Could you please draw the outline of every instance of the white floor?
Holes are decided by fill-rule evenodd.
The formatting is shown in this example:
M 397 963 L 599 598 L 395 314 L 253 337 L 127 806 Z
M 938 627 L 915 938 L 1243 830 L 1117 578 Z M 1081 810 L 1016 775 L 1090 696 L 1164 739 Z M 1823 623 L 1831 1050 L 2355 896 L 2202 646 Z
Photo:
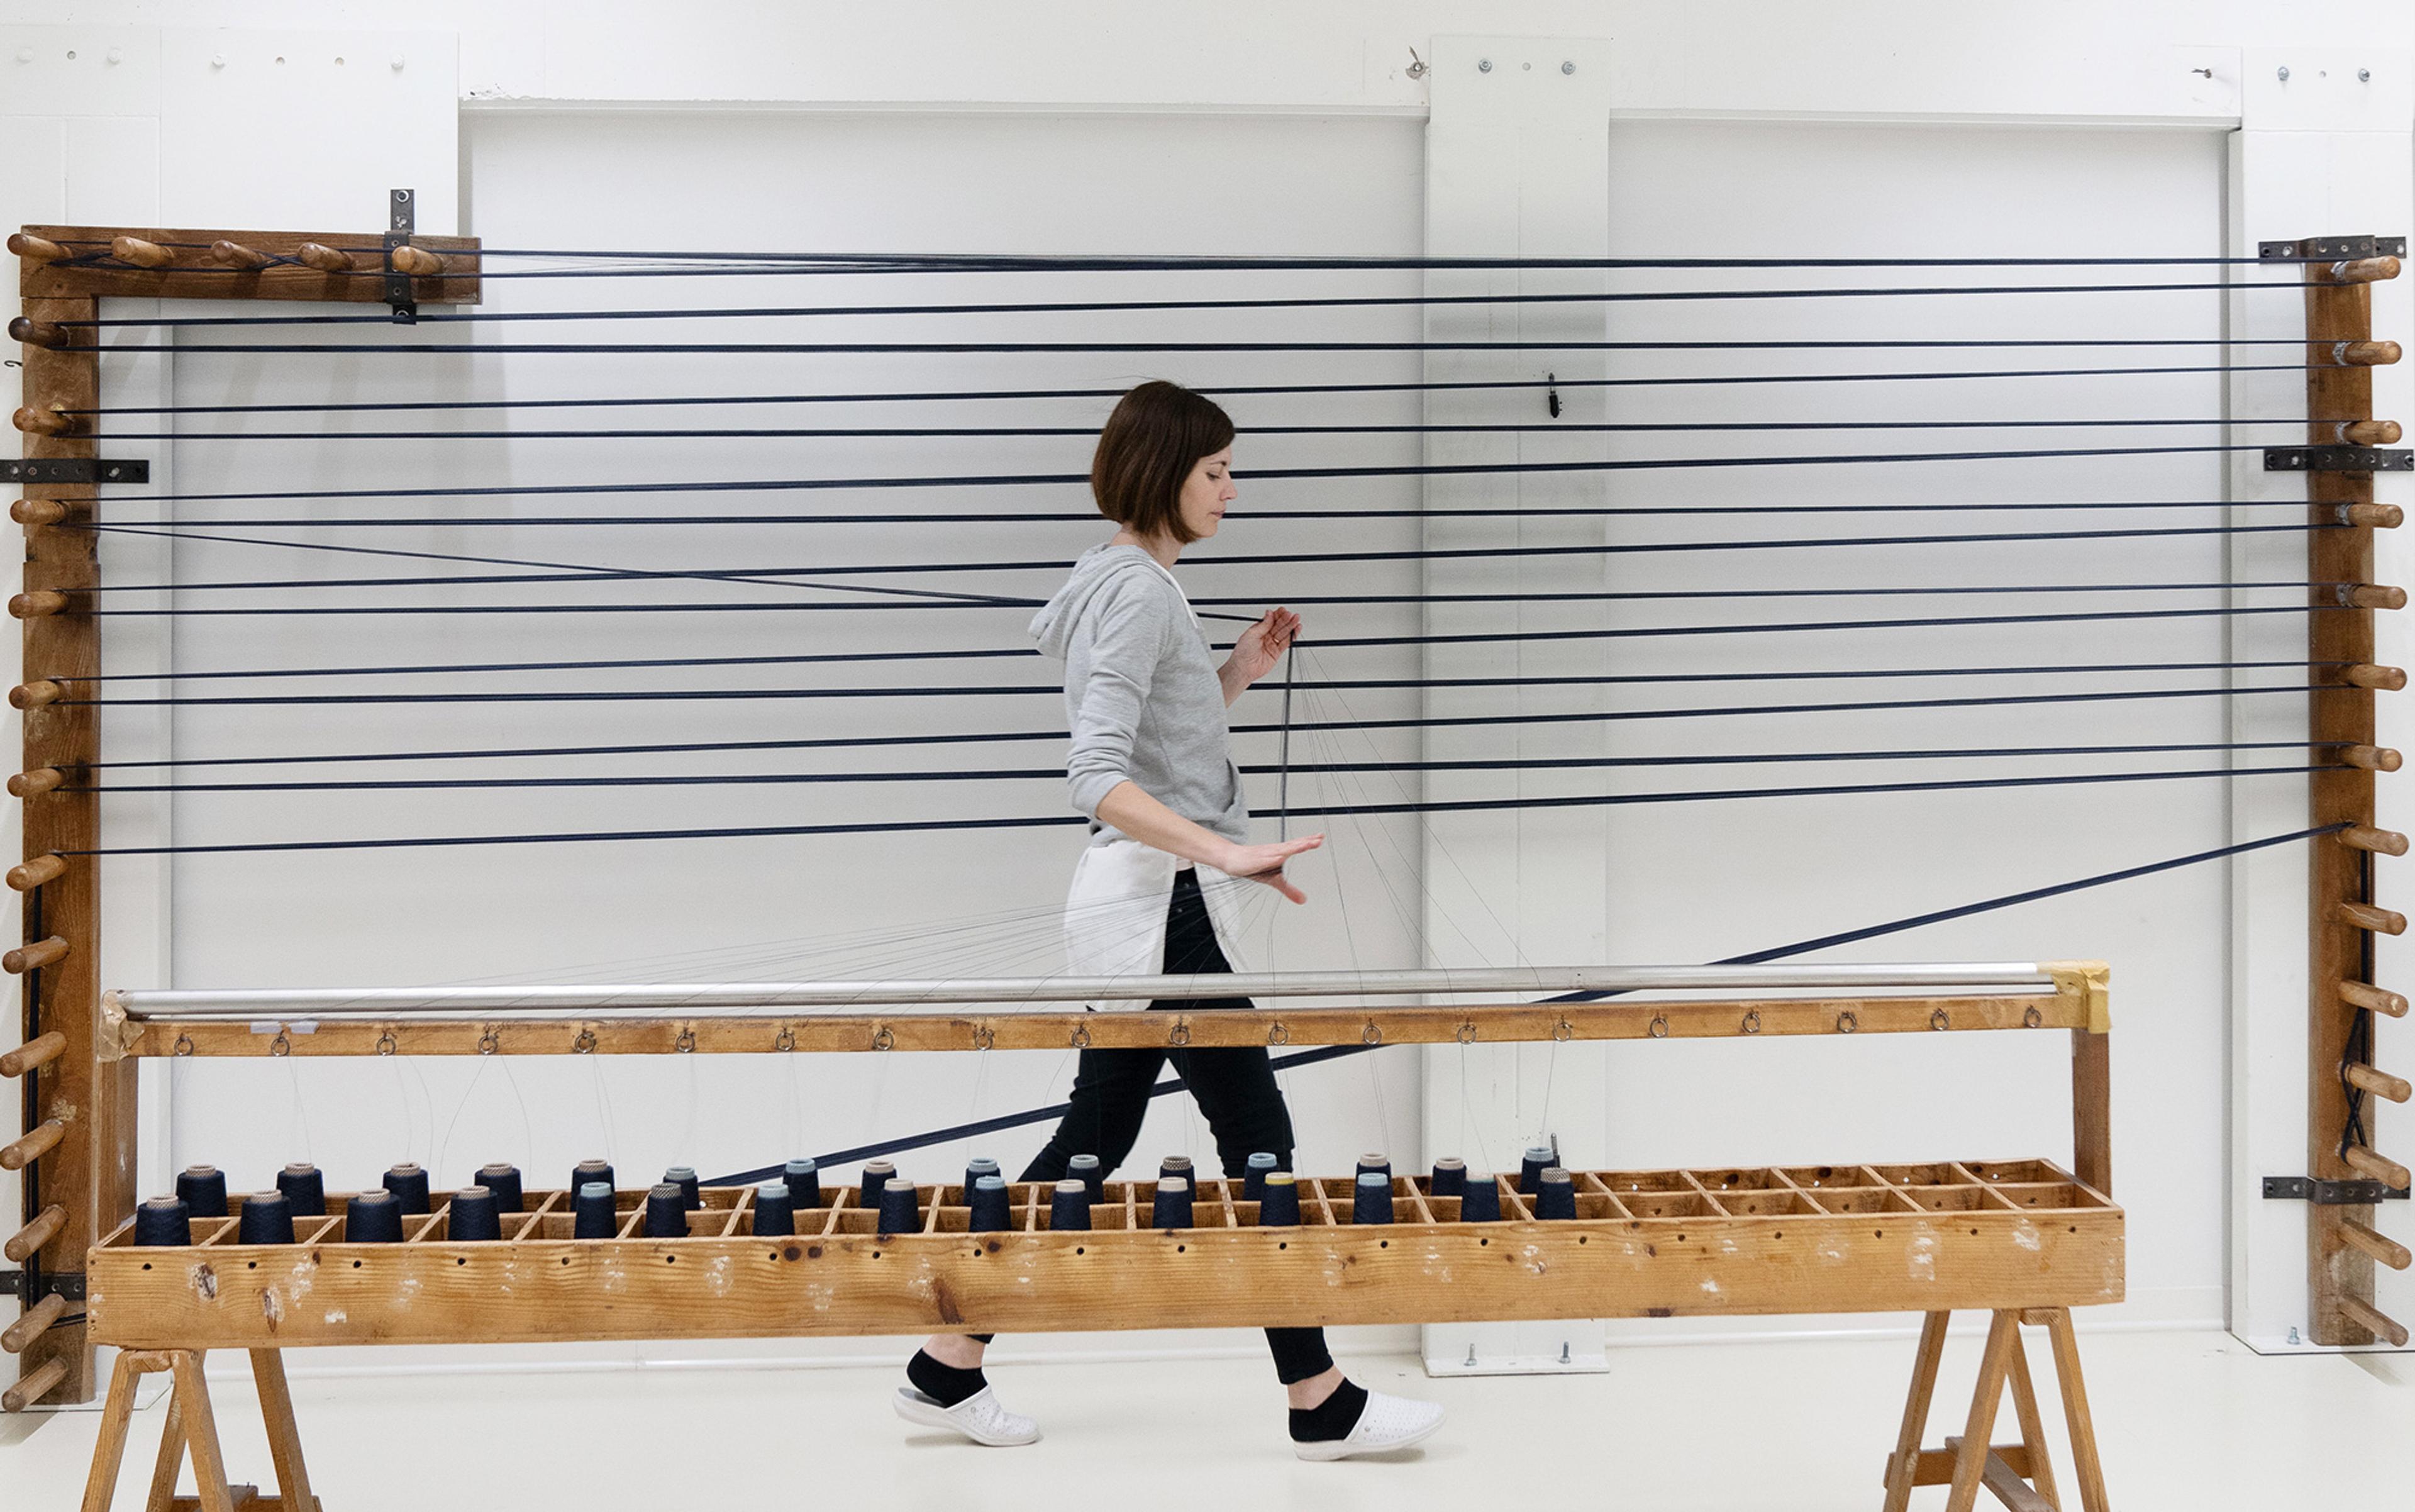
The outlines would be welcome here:
M 981 1450 L 909 1430 L 888 1412 L 894 1372 L 863 1369 L 625 1370 L 595 1373 L 296 1377 L 297 1407 L 317 1492 L 337 1512 L 450 1505 L 597 1508 L 835 1504 L 1065 1511 L 1095 1505 L 1338 1512 L 1519 1505 L 1808 1512 L 1877 1506 L 1882 1461 L 1897 1430 L 1910 1342 L 1822 1340 L 1614 1350 L 1607 1375 L 1428 1381 L 1413 1360 L 1374 1355 L 1343 1362 L 1364 1383 L 1446 1402 L 1453 1417 L 1431 1445 L 1392 1461 L 1302 1465 L 1287 1452 L 1280 1398 L 1263 1360 L 1004 1365 L 992 1371 L 1011 1405 L 1040 1417 L 1046 1438 L 1025 1450 Z M 2406 1355 L 2258 1357 L 2220 1333 L 2138 1333 L 2082 1336 L 2113 1505 L 2128 1511 L 2415 1506 L 2415 1359 Z M 21 1512 L 76 1505 L 98 1423 L 89 1412 L 0 1418 L 0 1507 Z M 269 1482 L 267 1454 L 241 1379 L 214 1391 L 233 1478 Z M 1951 1343 L 1928 1443 L 1959 1430 L 1976 1355 L 1974 1339 Z M 139 1416 L 117 1507 L 139 1507 L 162 1413 L 155 1406 Z M 2067 1453 L 2057 1431 L 2057 1461 L 2072 1508 Z M 1942 1505 L 1935 1488 L 1917 1493 L 1915 1508 Z M 2008 1403 L 1995 1437 L 2014 1435 Z

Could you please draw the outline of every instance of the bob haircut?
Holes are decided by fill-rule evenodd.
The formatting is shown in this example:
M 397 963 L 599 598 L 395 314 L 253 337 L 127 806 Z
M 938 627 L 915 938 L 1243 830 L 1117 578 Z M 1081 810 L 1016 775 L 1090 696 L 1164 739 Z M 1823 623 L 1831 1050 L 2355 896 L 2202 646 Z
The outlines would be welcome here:
M 1232 444 L 1237 431 L 1223 409 L 1199 394 L 1166 381 L 1150 381 L 1132 389 L 1121 398 L 1102 430 L 1089 476 L 1094 498 L 1102 516 L 1141 535 L 1166 534 L 1184 546 L 1199 538 L 1183 525 L 1178 503 L 1182 487 L 1197 461 Z

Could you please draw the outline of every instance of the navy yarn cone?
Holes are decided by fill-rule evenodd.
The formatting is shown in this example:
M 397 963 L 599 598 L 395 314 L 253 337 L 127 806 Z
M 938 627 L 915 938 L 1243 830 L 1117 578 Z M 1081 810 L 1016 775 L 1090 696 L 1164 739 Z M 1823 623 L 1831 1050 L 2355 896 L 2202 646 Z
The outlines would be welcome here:
M 282 1193 L 262 1193 L 247 1196 L 239 1205 L 237 1239 L 240 1244 L 290 1245 L 295 1242 L 292 1205 Z
M 677 1186 L 681 1190 L 687 1208 L 692 1211 L 701 1209 L 699 1179 L 694 1168 L 686 1166 L 672 1166 L 666 1171 L 662 1181 Z
M 1158 1176 L 1161 1181 L 1170 1178 L 1181 1178 L 1195 1191 L 1198 1183 L 1192 1161 L 1187 1156 L 1169 1156 L 1162 1161 Z
M 276 1179 L 276 1189 L 289 1199 L 294 1218 L 325 1216 L 323 1175 L 309 1162 L 296 1162 L 285 1166 Z
M 1467 1173 L 1460 1215 L 1462 1221 L 1499 1221 L 1502 1216 L 1498 1182 L 1491 1174 Z
M 497 1162 L 481 1167 L 477 1174 L 476 1184 L 487 1188 L 492 1195 L 499 1213 L 518 1213 L 525 1211 L 524 1186 L 521 1174 L 518 1168 L 508 1163 Z
M 498 1204 L 490 1189 L 473 1187 L 456 1192 L 451 1198 L 447 1221 L 447 1234 L 451 1240 L 468 1242 L 495 1241 L 502 1239 Z
M 1265 1178 L 1258 1218 L 1259 1226 L 1279 1227 L 1299 1226 L 1300 1221 L 1300 1198 L 1296 1181 L 1288 1172 L 1271 1172 Z
M 575 1167 L 570 1179 L 570 1189 L 575 1197 L 587 1184 L 599 1182 L 608 1188 L 617 1189 L 617 1180 L 613 1166 L 608 1160 L 591 1160 L 580 1162 Z
M 1278 1157 L 1270 1152 L 1255 1152 L 1248 1157 L 1243 1182 L 1241 1201 L 1262 1201 L 1267 1175 L 1277 1169 L 1280 1163 Z
M 430 1195 L 428 1175 L 423 1168 L 412 1162 L 403 1162 L 391 1167 L 382 1178 L 383 1189 L 394 1194 L 403 1214 L 425 1215 L 430 1211 Z
M 188 1204 L 181 1197 L 162 1196 L 144 1201 L 138 1208 L 135 1217 L 134 1243 L 139 1246 L 184 1246 L 191 1244 L 190 1215 Z
M 182 1172 L 176 1179 L 176 1195 L 186 1202 L 193 1218 L 222 1218 L 229 1216 L 227 1190 L 224 1175 L 212 1165 L 194 1165 Z
M 1011 1195 L 1003 1176 L 992 1174 L 977 1178 L 969 1196 L 969 1229 L 975 1233 L 1005 1232 L 1012 1227 Z
M 345 1239 L 348 1243 L 399 1243 L 403 1236 L 403 1213 L 399 1200 L 390 1190 L 355 1194 L 348 1203 Z
M 592 1181 L 578 1187 L 574 1198 L 574 1237 L 581 1239 L 616 1237 L 619 1223 L 614 1189 L 602 1181 Z
M 647 1238 L 681 1238 L 688 1235 L 688 1208 L 682 1189 L 675 1182 L 665 1181 L 649 1189 L 645 1211 L 644 1233 Z
M 1157 1229 L 1184 1229 L 1193 1226 L 1194 1196 L 1189 1180 L 1179 1175 L 1160 1177 L 1152 1202 L 1151 1227 Z
M 1358 1175 L 1354 1186 L 1352 1220 L 1353 1224 L 1391 1223 L 1393 1216 L 1388 1177 L 1379 1171 L 1366 1171 Z
M 894 1164 L 887 1160 L 867 1161 L 862 1168 L 859 1182 L 858 1205 L 878 1212 L 881 1205 L 883 1190 L 895 1174 Z
M 1098 1156 L 1090 1154 L 1077 1154 L 1068 1161 L 1067 1177 L 1081 1181 L 1086 1189 L 1088 1204 L 1096 1205 L 1103 1202 L 1103 1172 Z
M 758 1185 L 755 1190 L 752 1233 L 758 1236 L 791 1236 L 795 1234 L 794 1208 L 789 1190 L 784 1181 L 768 1181 Z
M 1537 1217 L 1542 1220 L 1572 1220 L 1577 1216 L 1572 1178 L 1569 1173 L 1558 1167 L 1552 1167 L 1541 1172 L 1536 1204 Z
M 879 1232 L 892 1235 L 919 1233 L 922 1225 L 916 1187 L 910 1182 L 896 1178 L 883 1189 L 880 1198 Z
M 1536 1192 L 1542 1171 L 1558 1163 L 1556 1153 L 1550 1146 L 1536 1146 L 1526 1149 L 1522 1160 L 1518 1189 L 1522 1194 L 1532 1195 Z
M 1052 1196 L 1050 1229 L 1055 1232 L 1088 1231 L 1090 1227 L 1090 1195 L 1086 1184 L 1076 1177 L 1070 1176 L 1057 1183 Z
M 1361 1156 L 1358 1163 L 1355 1174 L 1362 1175 L 1371 1172 L 1379 1174 L 1388 1181 L 1392 1174 L 1392 1167 L 1388 1155 L 1378 1152 L 1372 1152 Z
M 1465 1189 L 1467 1174 L 1464 1161 L 1458 1158 L 1444 1158 L 1435 1162 L 1432 1173 L 1431 1194 L 1437 1197 L 1461 1195 Z
M 993 1158 L 980 1157 L 968 1160 L 963 1178 L 963 1201 L 968 1205 L 972 1193 L 982 1176 L 1001 1175 L 998 1161 Z
M 817 1208 L 824 1205 L 817 1162 L 809 1158 L 786 1161 L 782 1181 L 788 1189 L 792 1207 L 798 1210 Z

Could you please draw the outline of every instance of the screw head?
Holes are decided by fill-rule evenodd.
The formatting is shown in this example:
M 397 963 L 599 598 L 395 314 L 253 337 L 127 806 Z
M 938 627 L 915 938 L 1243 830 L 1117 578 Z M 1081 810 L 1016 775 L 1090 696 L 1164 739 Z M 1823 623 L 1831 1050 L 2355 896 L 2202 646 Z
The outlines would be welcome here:
M 1576 67 L 1572 61 L 1564 61 L 1559 70 L 1565 75 L 1572 75 L 1576 70 Z
M 1492 65 L 1490 59 L 1480 59 L 1478 65 L 1478 71 L 1485 73 L 1492 71 Z
M 2279 82 L 2287 82 L 2290 76 L 2290 69 L 2286 66 L 2282 66 L 2276 69 L 2276 77 Z
M 2369 82 L 2371 78 L 2370 68 L 2360 67 L 2357 73 L 2359 82 Z

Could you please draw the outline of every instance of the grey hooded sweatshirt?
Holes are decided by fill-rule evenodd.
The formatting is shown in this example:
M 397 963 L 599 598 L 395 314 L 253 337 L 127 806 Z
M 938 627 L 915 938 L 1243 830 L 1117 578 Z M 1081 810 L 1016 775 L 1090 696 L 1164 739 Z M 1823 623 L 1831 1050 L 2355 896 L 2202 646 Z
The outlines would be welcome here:
M 1178 815 L 1238 843 L 1247 840 L 1249 816 L 1239 772 L 1231 758 L 1226 708 L 1208 642 L 1170 576 L 1139 546 L 1102 545 L 1077 558 L 1068 582 L 1030 621 L 1042 652 L 1065 663 L 1066 700 L 1072 738 L 1067 774 L 1072 806 L 1096 819 L 1099 803 L 1127 779 Z M 1102 825 L 1100 839 L 1120 837 L 1122 831 Z

